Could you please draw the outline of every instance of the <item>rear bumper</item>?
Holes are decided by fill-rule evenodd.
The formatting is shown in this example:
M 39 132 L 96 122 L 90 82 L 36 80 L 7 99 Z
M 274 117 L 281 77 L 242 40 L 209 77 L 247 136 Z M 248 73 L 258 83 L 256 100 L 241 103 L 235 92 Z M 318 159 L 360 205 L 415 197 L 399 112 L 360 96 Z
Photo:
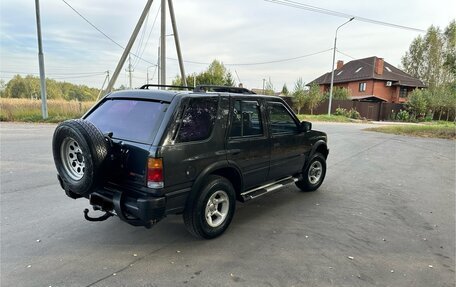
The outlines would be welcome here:
M 99 190 L 89 195 L 89 203 L 96 209 L 112 212 L 113 210 L 117 216 L 122 220 L 132 225 L 150 227 L 155 223 L 165 217 L 166 203 L 166 197 L 142 196 L 139 197 L 127 194 L 127 193 L 115 190 Z
M 144 226 L 149 228 L 155 223 L 162 219 L 168 214 L 177 214 L 183 212 L 188 195 L 192 187 L 188 186 L 182 186 L 176 190 L 163 190 L 162 196 L 150 194 L 132 189 L 125 189 L 112 186 L 99 189 L 92 193 L 87 198 L 95 210 L 100 210 L 116 214 L 122 220 L 134 226 Z M 81 198 L 82 196 L 65 189 L 60 176 L 57 176 L 62 189 L 64 189 L 67 196 L 74 199 Z

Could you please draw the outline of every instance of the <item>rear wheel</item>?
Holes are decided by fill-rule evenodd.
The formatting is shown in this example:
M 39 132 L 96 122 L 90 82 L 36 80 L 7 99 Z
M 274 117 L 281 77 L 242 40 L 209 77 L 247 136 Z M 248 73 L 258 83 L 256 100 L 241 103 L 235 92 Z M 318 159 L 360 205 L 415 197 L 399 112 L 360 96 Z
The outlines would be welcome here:
M 217 176 L 209 176 L 200 193 L 190 197 L 187 202 L 183 216 L 185 225 L 188 231 L 197 237 L 208 239 L 214 238 L 222 234 L 227 228 L 231 221 L 234 214 L 235 206 L 235 191 L 230 181 L 223 177 Z
M 109 145 L 104 136 L 92 123 L 80 119 L 65 121 L 58 125 L 54 133 L 53 140 L 53 153 L 55 165 L 61 180 L 62 185 L 66 192 L 74 197 L 86 196 L 95 190 L 102 179 L 103 170 L 102 166 L 109 152 Z
M 326 173 L 326 160 L 324 156 L 320 153 L 315 153 L 311 158 L 307 167 L 303 170 L 302 175 L 302 179 L 296 182 L 296 186 L 302 191 L 314 191 L 319 188 L 323 181 L 325 177 Z

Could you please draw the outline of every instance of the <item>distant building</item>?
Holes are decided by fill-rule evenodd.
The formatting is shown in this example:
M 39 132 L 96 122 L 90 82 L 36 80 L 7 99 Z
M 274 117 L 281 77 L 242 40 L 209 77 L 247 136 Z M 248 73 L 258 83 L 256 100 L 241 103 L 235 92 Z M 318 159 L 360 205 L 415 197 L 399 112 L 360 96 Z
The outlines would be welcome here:
M 337 61 L 337 68 L 334 72 L 334 87 L 339 87 L 348 88 L 351 92 L 351 100 L 368 101 L 399 103 L 406 102 L 408 94 L 416 88 L 422 88 L 426 87 L 422 81 L 406 73 L 386 62 L 383 58 L 374 57 L 367 58 L 350 61 L 344 65 L 343 61 Z M 322 91 L 326 93 L 330 91 L 331 73 L 330 71 L 309 83 L 308 86 L 313 83 L 319 84 Z

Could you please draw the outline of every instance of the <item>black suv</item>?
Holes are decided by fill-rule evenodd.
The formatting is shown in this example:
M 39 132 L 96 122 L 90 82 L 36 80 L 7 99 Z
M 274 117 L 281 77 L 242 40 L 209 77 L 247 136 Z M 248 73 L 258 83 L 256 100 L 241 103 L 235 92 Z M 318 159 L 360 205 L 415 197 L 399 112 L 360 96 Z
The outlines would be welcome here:
M 303 191 L 314 191 L 321 185 L 325 177 L 328 152 L 326 133 L 312 130 L 310 122 L 300 122 L 291 109 L 281 98 L 254 94 L 232 88 L 226 92 L 221 88 L 209 93 L 201 89 L 193 91 L 174 91 L 143 89 L 113 92 L 107 95 L 80 119 L 65 121 L 56 128 L 53 139 L 53 154 L 60 184 L 68 196 L 75 199 L 82 197 L 88 198 L 92 207 L 105 213 L 99 218 L 89 217 L 87 208 L 84 212 L 85 218 L 92 221 L 102 221 L 113 215 L 133 225 L 150 227 L 169 214 L 183 214 L 185 225 L 193 235 L 204 238 L 213 238 L 223 233 L 230 223 L 234 214 L 236 201 L 244 202 L 266 194 L 287 184 L 294 183 Z

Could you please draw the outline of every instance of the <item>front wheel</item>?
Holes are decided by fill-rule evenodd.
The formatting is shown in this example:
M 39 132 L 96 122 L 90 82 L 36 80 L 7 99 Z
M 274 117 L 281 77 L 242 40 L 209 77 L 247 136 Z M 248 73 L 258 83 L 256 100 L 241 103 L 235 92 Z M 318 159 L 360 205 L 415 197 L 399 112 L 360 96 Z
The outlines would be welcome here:
M 323 181 L 325 177 L 326 173 L 326 160 L 324 156 L 320 153 L 315 153 L 311 158 L 308 165 L 303 171 L 302 175 L 302 179 L 296 182 L 296 186 L 302 191 L 314 191 L 319 188 Z
M 197 237 L 208 239 L 214 238 L 220 235 L 226 230 L 232 219 L 235 209 L 235 202 L 236 198 L 234 189 L 230 181 L 223 177 L 217 176 L 209 176 L 200 193 L 190 197 L 186 205 L 183 216 L 185 225 L 188 231 Z

